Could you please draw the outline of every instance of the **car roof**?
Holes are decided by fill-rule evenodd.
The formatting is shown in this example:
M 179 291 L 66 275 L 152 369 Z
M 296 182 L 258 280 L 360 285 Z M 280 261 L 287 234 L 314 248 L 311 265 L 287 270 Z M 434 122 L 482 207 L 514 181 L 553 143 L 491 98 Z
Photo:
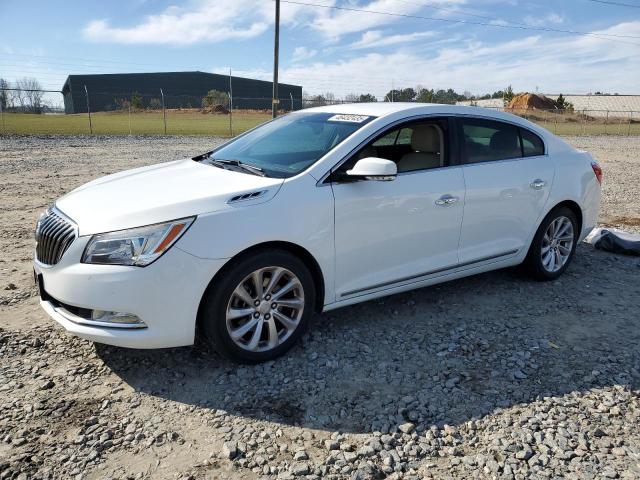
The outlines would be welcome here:
M 495 109 L 490 109 L 474 106 L 405 102 L 374 102 L 370 103 L 357 103 L 339 104 L 308 108 L 300 112 L 318 112 L 342 114 L 365 115 L 379 117 L 406 113 L 407 116 L 425 114 L 440 114 L 467 115 L 492 118 L 522 125 L 540 133 L 549 133 L 537 125 L 513 114 Z

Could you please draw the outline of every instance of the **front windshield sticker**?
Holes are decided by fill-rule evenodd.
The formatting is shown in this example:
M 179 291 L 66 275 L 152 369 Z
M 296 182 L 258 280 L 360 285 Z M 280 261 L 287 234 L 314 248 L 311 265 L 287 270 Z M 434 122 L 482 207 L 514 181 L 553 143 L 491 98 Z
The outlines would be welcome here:
M 346 122 L 357 123 L 361 123 L 365 121 L 370 117 L 362 115 L 344 114 L 338 114 L 329 118 L 327 121 Z

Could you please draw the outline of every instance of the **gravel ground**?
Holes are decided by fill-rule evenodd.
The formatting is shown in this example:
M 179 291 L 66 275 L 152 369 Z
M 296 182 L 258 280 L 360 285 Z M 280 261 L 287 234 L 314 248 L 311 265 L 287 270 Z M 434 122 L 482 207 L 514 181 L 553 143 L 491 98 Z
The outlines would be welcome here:
M 640 259 L 609 254 L 581 244 L 573 264 L 563 277 L 554 283 L 535 283 L 513 270 L 493 272 L 318 315 L 301 345 L 280 360 L 257 366 L 235 366 L 202 347 L 138 351 L 96 345 L 67 335 L 40 311 L 31 277 L 32 228 L 39 212 L 56 197 L 91 178 L 127 168 L 200 153 L 220 140 L 208 138 L 7 137 L 0 139 L 0 429 L 0 478 L 322 478 L 640 478 Z M 640 232 L 640 137 L 574 137 L 568 141 L 593 153 L 605 168 L 602 223 Z

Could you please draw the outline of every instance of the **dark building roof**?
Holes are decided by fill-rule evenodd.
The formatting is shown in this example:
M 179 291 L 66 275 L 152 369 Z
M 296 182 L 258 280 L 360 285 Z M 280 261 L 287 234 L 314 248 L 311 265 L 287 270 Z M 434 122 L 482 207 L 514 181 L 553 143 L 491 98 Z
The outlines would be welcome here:
M 231 85 L 234 108 L 257 109 L 271 109 L 272 82 L 232 76 L 194 71 L 192 72 L 171 72 L 77 75 L 70 75 L 65 82 L 62 91 L 64 98 L 66 113 L 87 113 L 86 89 L 88 94 L 91 111 L 100 111 L 117 109 L 123 100 L 130 100 L 133 94 L 141 96 L 145 105 L 160 102 L 162 88 L 166 107 L 171 108 L 200 107 L 202 99 L 211 89 L 228 93 Z M 302 86 L 278 83 L 279 95 L 283 107 L 289 109 L 292 102 L 294 110 L 301 107 Z

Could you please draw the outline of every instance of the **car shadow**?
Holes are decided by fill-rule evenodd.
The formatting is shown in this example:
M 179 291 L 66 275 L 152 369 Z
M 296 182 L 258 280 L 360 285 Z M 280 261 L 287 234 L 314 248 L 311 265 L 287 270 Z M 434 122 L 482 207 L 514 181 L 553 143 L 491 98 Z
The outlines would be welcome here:
M 356 305 L 318 315 L 303 341 L 285 356 L 262 365 L 238 366 L 201 346 L 150 351 L 123 349 L 96 344 L 97 353 L 110 369 L 138 392 L 208 409 L 222 409 L 234 415 L 316 429 L 359 433 L 393 431 L 400 424 L 411 420 L 422 429 L 434 424 L 459 424 L 499 409 L 541 398 L 612 385 L 627 385 L 635 389 L 640 388 L 640 310 L 638 304 L 640 264 L 637 258 L 621 257 L 582 245 L 571 267 L 558 281 L 542 283 L 532 281 L 515 269 L 501 270 Z

